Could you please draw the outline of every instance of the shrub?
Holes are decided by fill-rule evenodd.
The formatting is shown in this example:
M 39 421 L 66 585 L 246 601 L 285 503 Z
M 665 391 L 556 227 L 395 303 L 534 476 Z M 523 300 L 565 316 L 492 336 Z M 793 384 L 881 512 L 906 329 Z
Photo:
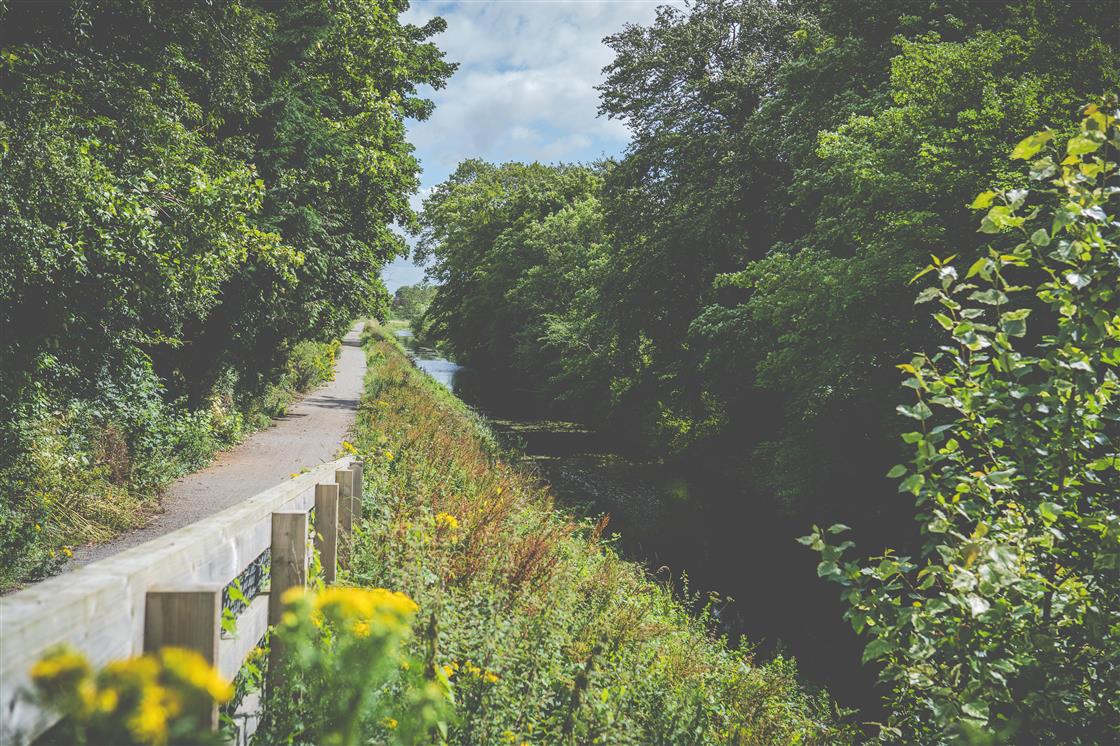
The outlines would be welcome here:
M 981 741 L 1093 743 L 1120 739 L 1120 450 L 1116 441 L 1120 416 L 1120 224 L 1115 213 L 1119 189 L 1116 159 L 1120 138 L 1115 99 L 1088 107 L 1080 128 L 1059 151 L 1049 130 L 1029 137 L 1016 146 L 1011 158 L 1029 160 L 1035 190 L 984 191 L 971 206 L 985 212 L 979 230 L 996 238 L 989 252 L 970 266 L 963 279 L 947 260 L 929 266 L 939 282 L 918 295 L 918 302 L 937 301 L 942 308 L 933 316 L 949 337 L 939 351 L 900 365 L 917 400 L 898 409 L 919 426 L 903 438 L 916 449 L 911 466 L 895 466 L 888 476 L 902 478 L 899 491 L 914 495 L 925 543 L 917 560 L 889 551 L 861 562 L 843 559 L 852 542 L 832 546 L 819 528 L 802 540 L 822 552 L 819 574 L 843 585 L 849 620 L 868 640 L 863 659 L 879 661 L 882 679 L 892 690 L 888 739 L 941 743 L 965 736 Z
M 381 742 L 415 743 L 424 740 L 430 728 L 438 727 L 447 712 L 445 689 L 421 677 L 421 669 L 405 658 L 400 644 L 408 637 L 417 606 L 408 596 L 388 590 L 332 587 L 313 594 L 296 587 L 284 594 L 285 611 L 270 640 L 280 648 L 274 680 L 281 683 L 266 692 L 265 717 L 254 738 L 260 743 L 289 743 L 348 746 L 366 741 L 360 734 L 376 733 Z

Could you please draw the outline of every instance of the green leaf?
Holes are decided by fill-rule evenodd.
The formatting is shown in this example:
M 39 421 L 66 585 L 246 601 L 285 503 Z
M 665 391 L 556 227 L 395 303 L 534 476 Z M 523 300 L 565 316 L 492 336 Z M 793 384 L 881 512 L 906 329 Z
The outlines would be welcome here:
M 907 468 L 903 465 L 899 464 L 892 467 L 889 471 L 886 476 L 889 478 L 898 478 L 902 476 L 907 473 Z
M 1069 155 L 1078 156 L 1093 152 L 1100 148 L 1103 143 L 1103 138 L 1100 140 L 1087 136 L 1079 135 L 1071 138 L 1067 144 L 1067 152 Z
M 879 658 L 896 648 L 896 644 L 885 638 L 877 638 L 869 643 L 865 648 L 862 657 L 862 663 L 866 664 L 868 662 Z
M 969 206 L 972 209 L 985 209 L 991 206 L 998 193 L 994 191 L 989 190 L 981 193 L 977 196 Z
M 970 300 L 974 300 L 989 305 L 998 305 L 1007 303 L 1009 299 L 1003 292 L 993 288 L 986 290 L 973 292 L 969 297 Z
M 1031 235 L 1030 239 L 1033 244 L 1040 247 L 1048 246 L 1051 240 L 1049 233 L 1044 228 L 1040 228 Z
M 837 579 L 843 575 L 834 561 L 823 561 L 818 564 L 817 571 L 818 576 L 822 578 Z
M 1070 272 L 1065 275 L 1066 282 L 1078 289 L 1082 289 L 1090 284 L 1091 278 L 1084 274 L 1074 272 Z
M 1014 159 L 1026 160 L 1031 158 L 1040 151 L 1043 146 L 1052 139 L 1053 135 L 1052 131 L 1044 131 L 1027 137 L 1020 141 L 1012 151 L 1011 158 Z
M 963 705 L 962 710 L 966 715 L 979 720 L 987 721 L 989 714 L 989 708 L 987 703 L 979 700 L 973 700 Z
M 984 613 L 990 609 L 990 603 L 985 599 L 976 594 L 969 594 L 966 599 L 970 610 L 973 617 L 977 617 Z
M 898 490 L 900 492 L 908 492 L 915 495 L 919 493 L 925 481 L 925 477 L 920 474 L 912 474 L 900 484 Z
M 1038 507 L 1038 512 L 1045 522 L 1049 524 L 1055 522 L 1061 514 L 1063 509 L 1061 505 L 1050 501 L 1043 501 Z
M 832 534 L 838 534 L 850 530 L 850 527 L 844 524 L 840 523 L 836 523 L 828 528 L 828 532 Z
M 971 265 L 968 271 L 967 271 L 965 279 L 968 279 L 978 274 L 987 279 L 990 272 L 991 259 L 985 257 L 979 259 Z

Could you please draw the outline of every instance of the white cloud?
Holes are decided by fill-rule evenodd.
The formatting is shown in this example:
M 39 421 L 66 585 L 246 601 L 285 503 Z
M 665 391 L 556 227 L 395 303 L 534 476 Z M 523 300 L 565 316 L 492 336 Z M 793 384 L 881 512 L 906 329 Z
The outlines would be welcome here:
M 447 19 L 448 31 L 433 40 L 446 52 L 446 59 L 461 65 L 444 89 L 430 93 L 437 106 L 429 121 L 409 123 L 409 137 L 425 170 L 422 179 L 426 193 L 468 157 L 500 162 L 511 160 L 551 162 L 593 159 L 622 152 L 629 136 L 621 122 L 598 117 L 598 94 L 594 87 L 602 81 L 601 69 L 612 60 L 612 52 L 601 39 L 622 29 L 626 23 L 650 23 L 663 0 L 507 0 L 446 2 L 415 0 L 403 20 L 420 25 L 437 15 Z M 413 274 L 394 264 L 387 268 L 386 280 Z

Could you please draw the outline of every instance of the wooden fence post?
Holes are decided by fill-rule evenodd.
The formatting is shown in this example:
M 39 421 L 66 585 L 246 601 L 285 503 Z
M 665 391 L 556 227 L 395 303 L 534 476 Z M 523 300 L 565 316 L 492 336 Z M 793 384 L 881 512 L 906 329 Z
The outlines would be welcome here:
M 270 588 L 269 595 L 269 626 L 276 626 L 280 621 L 283 611 L 282 595 L 291 588 L 305 586 L 307 581 L 308 553 L 308 516 L 306 512 L 272 512 Z M 271 635 L 270 640 L 268 675 L 268 687 L 274 686 L 278 680 L 279 666 L 283 653 L 279 639 Z
M 320 557 L 324 582 L 330 584 L 335 581 L 337 569 L 339 502 L 339 486 L 335 484 L 316 484 L 315 489 L 315 519 L 314 523 L 315 545 Z
M 352 482 L 352 497 L 357 507 L 357 513 L 359 520 L 362 516 L 363 481 L 364 469 L 364 462 L 360 461 L 353 461 L 350 465 L 350 469 L 353 473 Z
M 144 651 L 153 653 L 164 647 L 173 646 L 190 649 L 198 653 L 214 668 L 218 668 L 223 589 L 220 584 L 202 584 L 194 586 L 177 587 L 173 590 L 149 590 L 146 595 L 144 619 Z M 211 704 L 208 711 L 198 713 L 202 721 L 208 722 L 210 729 L 216 731 L 219 723 L 217 702 Z
M 354 500 L 354 471 L 350 469 L 335 470 L 335 480 L 339 485 L 340 505 L 339 521 L 341 531 L 346 534 L 352 533 L 354 524 L 360 521 L 362 516 L 361 504 Z
M 269 605 L 269 624 L 274 627 L 279 621 L 283 610 L 282 597 L 285 591 L 293 587 L 306 585 L 308 558 L 307 548 L 308 526 L 308 513 L 300 512 L 273 512 L 272 517 L 271 556 L 271 579 Z

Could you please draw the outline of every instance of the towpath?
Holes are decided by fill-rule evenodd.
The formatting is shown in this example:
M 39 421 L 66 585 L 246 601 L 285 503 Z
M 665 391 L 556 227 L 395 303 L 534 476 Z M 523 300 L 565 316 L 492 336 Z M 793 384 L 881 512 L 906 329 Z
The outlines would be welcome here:
M 209 467 L 181 478 L 167 487 L 161 501 L 161 511 L 142 528 L 128 532 L 105 544 L 77 549 L 68 569 L 100 559 L 166 534 L 233 505 L 285 480 L 294 472 L 335 458 L 354 418 L 359 402 L 366 365 L 359 339 L 361 326 L 357 325 L 343 338 L 337 363 L 335 379 L 307 394 L 269 427 L 252 435 L 236 447 L 219 455 Z

